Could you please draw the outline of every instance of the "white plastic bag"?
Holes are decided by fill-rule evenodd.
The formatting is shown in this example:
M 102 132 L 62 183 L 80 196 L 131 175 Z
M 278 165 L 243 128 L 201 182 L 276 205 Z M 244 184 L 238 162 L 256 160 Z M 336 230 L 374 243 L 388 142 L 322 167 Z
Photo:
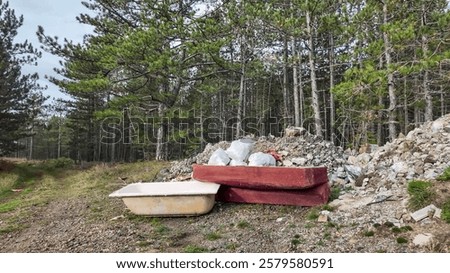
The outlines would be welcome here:
M 232 159 L 229 164 L 231 166 L 247 166 L 247 163 L 243 161 L 239 161 Z
M 226 152 L 230 158 L 240 162 L 243 162 L 247 161 L 249 155 L 253 147 L 254 143 L 254 141 L 250 139 L 239 139 L 241 140 L 236 140 L 232 142 L 230 146 L 226 151 Z
M 249 166 L 274 166 L 276 165 L 276 161 L 274 157 L 272 155 L 260 152 L 256 152 L 258 153 L 251 154 L 249 158 Z
M 225 166 L 230 162 L 230 159 L 225 150 L 219 148 L 215 151 L 214 151 L 210 158 L 208 162 L 208 165 L 212 165 Z

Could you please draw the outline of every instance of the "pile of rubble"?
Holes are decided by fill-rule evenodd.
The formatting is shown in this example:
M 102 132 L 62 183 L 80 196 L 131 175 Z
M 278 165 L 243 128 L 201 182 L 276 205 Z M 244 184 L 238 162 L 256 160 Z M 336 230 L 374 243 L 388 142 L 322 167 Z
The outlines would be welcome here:
M 428 122 L 410 132 L 405 136 L 401 135 L 392 142 L 376 149 L 372 152 L 348 156 L 347 165 L 360 173 L 353 182 L 349 184 L 337 199 L 329 204 L 337 209 L 331 217 L 338 222 L 356 220 L 360 223 L 367 223 L 366 229 L 373 222 L 382 223 L 387 221 L 401 227 L 410 222 L 433 223 L 432 218 L 440 218 L 439 208 L 432 205 L 415 212 L 411 212 L 408 207 L 409 194 L 407 192 L 407 183 L 412 180 L 433 180 L 443 173 L 446 168 L 450 166 L 450 114 L 432 122 Z M 430 211 L 436 212 L 433 217 L 428 218 Z M 427 216 L 418 218 L 417 214 Z
M 309 133 L 303 128 L 290 127 L 285 130 L 285 137 L 264 136 L 254 139 L 252 153 L 262 152 L 265 153 L 276 153 L 278 160 L 276 166 L 296 167 L 309 166 L 327 166 L 329 177 L 333 180 L 339 177 L 355 177 L 355 166 L 346 165 L 348 156 L 341 147 L 333 145 L 333 143 L 326 141 L 319 137 Z M 227 150 L 230 146 L 232 142 L 223 141 L 215 144 L 207 144 L 203 152 L 191 158 L 176 162 L 158 178 L 166 181 L 187 179 L 190 175 L 192 171 L 192 164 L 207 164 L 214 152 L 220 149 Z
M 402 183 L 410 180 L 419 179 L 429 180 L 434 179 L 441 174 L 446 168 L 450 166 L 450 114 L 431 122 L 427 122 L 422 126 L 411 131 L 405 136 L 401 134 L 399 137 L 392 142 L 380 147 L 371 153 L 364 153 L 357 155 L 348 157 L 348 164 L 355 166 L 355 167 L 362 172 L 358 182 L 362 183 L 364 181 L 377 184 L 382 183 L 387 186 L 394 183 Z M 363 186 L 357 183 L 357 186 Z

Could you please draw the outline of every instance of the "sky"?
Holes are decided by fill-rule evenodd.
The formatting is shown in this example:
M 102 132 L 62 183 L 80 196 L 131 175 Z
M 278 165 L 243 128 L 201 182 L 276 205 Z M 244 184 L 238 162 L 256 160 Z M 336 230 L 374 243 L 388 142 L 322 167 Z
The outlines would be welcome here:
M 61 42 L 66 38 L 75 42 L 82 42 L 84 35 L 92 32 L 92 28 L 88 26 L 78 23 L 76 16 L 80 14 L 90 12 L 81 3 L 82 0 L 7 0 L 2 2 L 9 1 L 9 7 L 15 10 L 16 16 L 24 15 L 24 24 L 18 31 L 16 38 L 16 42 L 30 41 L 35 48 L 40 48 L 41 45 L 38 40 L 36 33 L 39 24 L 43 27 L 47 35 L 52 36 L 58 36 Z M 54 85 L 45 79 L 45 75 L 50 75 L 54 76 L 58 75 L 52 69 L 56 67 L 60 67 L 58 58 L 41 50 L 43 54 L 42 58 L 38 60 L 38 66 L 27 66 L 23 68 L 23 74 L 38 73 L 40 78 L 39 85 L 49 87 L 43 93 L 51 98 L 46 103 L 52 102 L 52 98 L 68 98 L 66 95 L 60 92 L 58 87 Z

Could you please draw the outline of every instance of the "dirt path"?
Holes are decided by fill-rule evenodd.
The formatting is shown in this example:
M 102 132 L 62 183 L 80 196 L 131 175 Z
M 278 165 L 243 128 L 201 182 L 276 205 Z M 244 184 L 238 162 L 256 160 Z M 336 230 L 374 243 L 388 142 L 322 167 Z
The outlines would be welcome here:
M 412 231 L 401 233 L 409 242 L 401 245 L 396 240 L 399 235 L 390 231 L 391 227 L 381 225 L 376 228 L 373 236 L 364 233 L 368 223 L 336 224 L 332 222 L 319 223 L 315 220 L 308 220 L 309 212 L 308 208 L 264 205 L 229 204 L 217 203 L 212 212 L 204 216 L 185 218 L 156 218 L 138 217 L 128 213 L 119 200 L 108 200 L 111 209 L 106 211 L 97 211 L 96 204 L 86 198 L 58 200 L 43 206 L 33 208 L 29 218 L 21 220 L 21 224 L 29 227 L 19 231 L 0 235 L 0 252 L 163 252 L 334 252 L 426 252 L 445 251 L 442 244 L 423 247 L 414 246 L 412 240 L 415 235 L 423 231 L 439 234 L 441 241 L 450 242 L 450 235 L 447 224 L 438 221 L 428 224 L 411 224 Z

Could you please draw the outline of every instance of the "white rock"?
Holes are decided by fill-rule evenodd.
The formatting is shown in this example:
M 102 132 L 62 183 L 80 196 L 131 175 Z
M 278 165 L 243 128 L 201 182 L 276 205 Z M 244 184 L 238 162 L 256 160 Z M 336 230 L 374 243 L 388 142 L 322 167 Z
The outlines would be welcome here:
M 348 157 L 347 162 L 352 165 L 356 165 L 358 162 L 358 161 L 357 157 L 356 157 L 352 155 Z
M 228 155 L 223 149 L 219 148 L 216 151 L 215 150 L 209 159 L 208 164 L 209 165 L 227 166 L 230 161 L 230 159 Z
M 400 161 L 395 163 L 391 166 L 391 170 L 393 170 L 396 174 L 401 173 L 405 174 L 408 173 L 409 168 L 407 163 L 403 161 Z
M 293 166 L 293 162 L 289 160 L 284 160 L 283 162 L 283 166 L 290 167 L 288 166 Z
M 304 166 L 306 164 L 307 160 L 308 159 L 302 158 L 292 158 L 291 161 L 295 164 L 300 166 Z
M 440 120 L 437 120 L 432 123 L 431 130 L 436 133 L 437 132 L 443 129 L 444 127 L 444 122 Z
M 414 245 L 419 246 L 425 246 L 429 245 L 432 241 L 433 239 L 433 235 L 429 233 L 423 233 L 415 236 L 413 240 Z
M 243 161 L 240 161 L 232 159 L 229 164 L 231 166 L 245 166 L 248 164 Z
M 232 142 L 230 146 L 226 151 L 226 152 L 230 158 L 239 161 L 246 161 L 254 145 L 254 141 L 250 139 L 239 139 L 241 140 L 236 140 Z
M 346 171 L 351 177 L 355 179 L 361 175 L 362 173 L 362 168 L 358 166 L 352 165 L 346 165 L 344 166 Z
M 357 161 L 362 165 L 367 165 L 370 161 L 372 158 L 372 156 L 371 155 L 367 153 L 364 153 L 357 156 Z
M 249 166 L 274 166 L 276 165 L 276 161 L 274 157 L 272 155 L 260 152 L 258 152 L 250 155 L 249 160 Z
M 438 208 L 434 205 L 432 204 L 428 206 L 414 212 L 410 214 L 413 219 L 417 222 L 422 220 L 430 216 L 431 211 L 434 214 Z
M 441 219 L 442 209 L 438 208 L 437 209 L 436 207 L 435 212 L 433 216 L 433 218 L 436 218 Z
M 439 175 L 432 169 L 427 169 L 424 174 L 423 177 L 426 179 L 434 179 Z
M 319 222 L 323 223 L 328 222 L 328 215 L 322 214 L 320 214 L 317 220 Z

